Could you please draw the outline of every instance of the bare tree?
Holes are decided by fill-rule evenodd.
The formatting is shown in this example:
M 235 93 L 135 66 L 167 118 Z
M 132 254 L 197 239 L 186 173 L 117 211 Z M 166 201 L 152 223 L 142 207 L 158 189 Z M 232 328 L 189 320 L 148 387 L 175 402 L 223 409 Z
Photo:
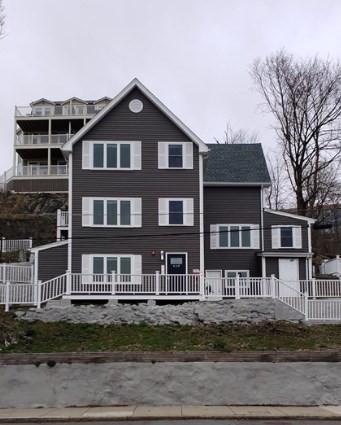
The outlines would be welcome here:
M 0 39 L 4 38 L 6 34 L 5 31 L 5 15 L 3 3 L 3 0 L 0 0 Z
M 250 73 L 255 85 L 256 89 L 264 99 L 265 110 L 272 113 L 276 120 L 275 128 L 281 147 L 287 173 L 296 198 L 296 204 L 298 212 L 303 215 L 313 215 L 315 207 L 322 195 L 321 188 L 328 194 L 327 181 L 322 182 L 325 173 L 329 176 L 329 168 L 341 158 L 341 67 L 339 62 L 333 63 L 328 60 L 323 60 L 317 57 L 305 60 L 297 60 L 284 49 L 265 58 L 265 60 L 256 59 L 252 65 Z
M 227 144 L 232 144 L 259 143 L 259 138 L 257 133 L 255 132 L 250 133 L 249 131 L 242 129 L 234 130 L 231 125 L 228 121 L 226 125 L 226 129 L 224 132 L 224 138 L 222 143 Z M 215 140 L 217 143 L 221 143 L 216 137 Z
M 284 162 L 282 156 L 275 153 L 271 155 L 268 153 L 266 157 L 268 168 L 271 180 L 271 187 L 267 189 L 265 195 L 265 199 L 267 206 L 271 209 L 277 210 L 281 210 L 290 206 L 290 200 L 292 200 L 292 192 L 290 195 L 288 192 L 288 187 L 287 176 L 285 175 L 285 171 Z

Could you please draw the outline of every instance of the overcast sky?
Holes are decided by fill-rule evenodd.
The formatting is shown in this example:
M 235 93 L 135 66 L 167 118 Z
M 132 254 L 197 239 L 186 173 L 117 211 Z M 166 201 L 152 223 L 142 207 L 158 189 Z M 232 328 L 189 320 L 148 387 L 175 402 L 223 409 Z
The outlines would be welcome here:
M 0 174 L 12 166 L 14 131 L 14 105 L 24 106 L 42 97 L 53 100 L 62 100 L 74 96 L 85 99 L 96 99 L 105 96 L 113 97 L 135 77 L 139 78 L 158 98 L 205 142 L 214 142 L 214 138 L 222 139 L 227 120 L 234 127 L 258 132 L 266 150 L 274 144 L 275 134 L 269 127 L 271 117 L 257 112 L 257 105 L 260 101 L 259 95 L 252 90 L 252 82 L 248 73 L 250 65 L 256 57 L 263 57 L 283 47 L 298 57 L 305 57 L 319 54 L 322 58 L 339 59 L 341 47 L 341 0 L 3 0 L 6 11 L 6 37 L 0 41 Z

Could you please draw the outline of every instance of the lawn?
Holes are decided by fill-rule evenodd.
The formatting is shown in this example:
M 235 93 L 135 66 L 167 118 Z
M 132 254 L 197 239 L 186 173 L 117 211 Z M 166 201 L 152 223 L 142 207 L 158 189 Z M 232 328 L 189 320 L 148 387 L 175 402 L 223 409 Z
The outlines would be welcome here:
M 33 322 L 28 322 L 17 319 L 13 313 L 5 313 L 0 307 L 0 353 L 19 352 L 35 353 L 50 352 L 73 352 L 90 351 L 94 352 L 109 351 L 214 351 L 228 352 L 259 351 L 275 350 L 279 351 L 318 350 L 341 349 L 341 325 L 320 325 L 310 326 L 285 322 L 269 322 L 258 324 L 236 324 L 185 326 L 177 325 L 166 325 L 150 326 L 143 322 L 135 325 L 122 324 L 118 325 L 72 324 L 64 322 L 53 323 Z

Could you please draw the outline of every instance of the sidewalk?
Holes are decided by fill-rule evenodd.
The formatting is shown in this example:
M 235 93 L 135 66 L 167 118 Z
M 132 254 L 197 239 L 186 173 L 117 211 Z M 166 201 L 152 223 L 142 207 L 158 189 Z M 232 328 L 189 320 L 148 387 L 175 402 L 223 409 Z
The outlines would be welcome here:
M 177 419 L 280 419 L 341 419 L 341 406 L 315 406 L 311 407 L 287 406 L 187 406 L 154 406 L 135 405 L 131 406 L 93 407 L 48 408 L 12 409 L 0 409 L 0 423 L 34 421 L 54 422 L 69 421 L 120 420 L 126 420 Z

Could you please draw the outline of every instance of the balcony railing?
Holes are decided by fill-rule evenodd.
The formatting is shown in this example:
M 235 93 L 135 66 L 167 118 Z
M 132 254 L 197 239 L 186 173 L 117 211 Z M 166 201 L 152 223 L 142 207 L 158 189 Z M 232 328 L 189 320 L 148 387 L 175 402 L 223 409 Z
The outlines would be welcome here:
M 99 112 L 105 105 L 74 105 L 54 106 L 52 105 L 47 107 L 38 107 L 22 106 L 16 107 L 15 112 L 15 117 L 41 117 L 80 116 L 92 116 Z
M 14 175 L 17 176 L 28 176 L 32 177 L 41 176 L 68 175 L 68 165 L 51 165 L 49 168 L 48 165 L 29 165 L 27 166 L 20 166 L 16 167 Z
M 68 211 L 61 211 L 59 208 L 57 211 L 57 227 L 68 227 L 68 218 L 69 216 Z
M 46 145 L 50 144 L 57 145 L 63 145 L 69 140 L 72 135 L 68 134 L 53 134 L 49 136 L 48 134 L 32 134 L 28 135 L 21 135 L 17 137 L 16 142 L 16 146 L 39 145 Z

